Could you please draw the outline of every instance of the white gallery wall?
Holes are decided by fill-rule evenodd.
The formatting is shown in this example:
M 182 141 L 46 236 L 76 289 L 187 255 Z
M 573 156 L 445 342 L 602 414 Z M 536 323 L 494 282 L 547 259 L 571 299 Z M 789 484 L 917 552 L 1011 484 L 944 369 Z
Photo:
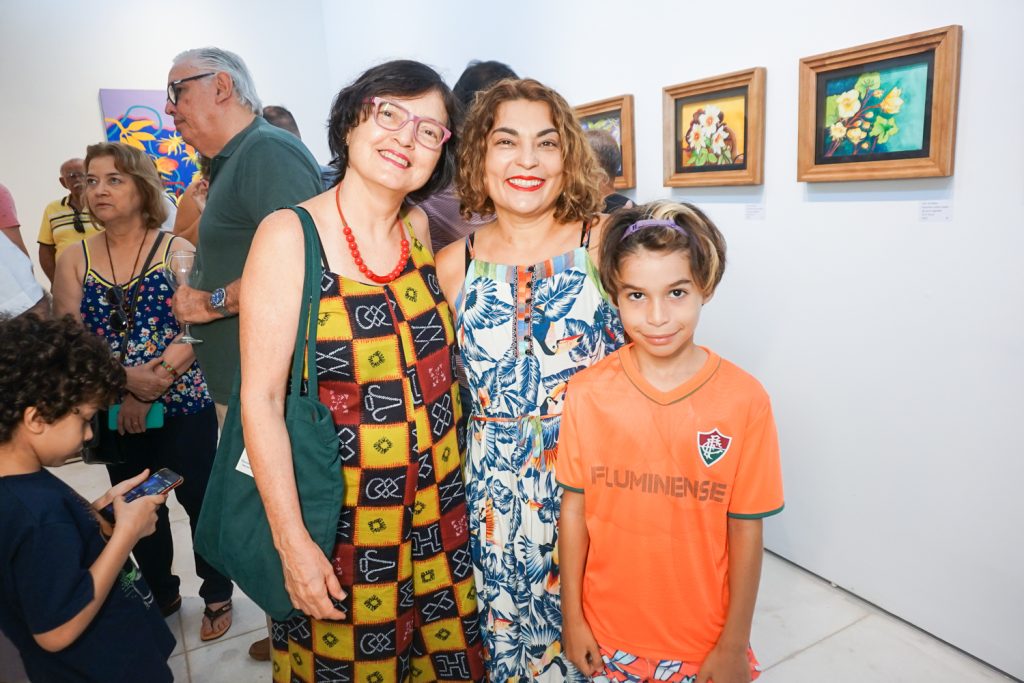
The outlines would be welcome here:
M 1024 407 L 1024 177 L 1024 140 L 1013 123 L 1024 106 L 1019 67 L 1024 61 L 1024 3 L 1008 0 L 896 2 L 858 8 L 847 3 L 742 2 L 724 6 L 667 0 L 628 3 L 525 0 L 513 6 L 462 2 L 402 3 L 400 11 L 360 9 L 361 29 L 327 38 L 333 80 L 346 81 L 380 59 L 410 56 L 435 65 L 453 83 L 470 58 L 497 59 L 558 89 L 573 105 L 628 93 L 635 96 L 637 189 L 628 193 L 642 201 L 669 196 L 699 203 L 719 223 L 728 237 L 730 261 L 722 287 L 705 312 L 698 339 L 755 374 L 772 394 L 783 451 L 787 509 L 765 523 L 768 548 L 1016 677 L 1024 677 L 1024 449 L 1019 433 Z M 798 61 L 802 57 L 951 24 L 964 26 L 956 168 L 953 178 L 813 184 L 796 182 Z M 662 187 L 662 87 L 756 66 L 767 67 L 765 180 L 763 186 L 674 190 Z M 948 201 L 953 219 L 945 223 L 920 222 L 922 201 Z M 349 3 L 324 3 L 325 27 L 342 26 L 354 15 Z M 748 207 L 764 219 L 747 220 Z
M 6 3 L 0 31 L 0 179 L 16 196 L 27 242 L 33 242 L 42 205 L 59 193 L 55 169 L 70 151 L 101 135 L 97 89 L 162 87 L 171 57 L 183 48 L 213 43 L 237 50 L 250 63 L 263 101 L 291 107 L 315 156 L 328 160 L 321 128 L 333 93 L 365 68 L 388 58 L 409 57 L 429 62 L 453 84 L 470 58 L 497 59 L 556 88 L 574 105 L 631 92 L 636 106 L 637 200 L 671 197 L 697 202 L 721 225 L 729 241 L 730 261 L 721 289 L 706 309 L 698 339 L 757 375 L 773 397 L 783 450 L 787 509 L 765 523 L 768 548 L 1018 678 L 1024 677 L 1024 449 L 1018 435 L 1024 383 L 1024 219 L 1024 141 L 1015 123 L 1024 104 L 1019 67 L 1024 61 L 1024 3 L 1013 0 L 890 2 L 882 6 L 747 0 L 727 6 L 652 0 L 632 3 L 523 0 L 513 5 L 459 1 L 376 3 L 300 0 L 283 5 L 260 2 L 179 2 L 177 16 L 149 9 L 27 1 Z M 800 57 L 951 24 L 964 26 L 955 174 L 952 178 L 813 184 L 796 182 L 797 65 Z M 662 87 L 756 66 L 767 67 L 765 179 L 763 186 L 672 190 L 662 187 Z M 949 222 L 922 222 L 921 203 L 944 201 L 952 211 Z M 143 36 L 139 26 L 160 25 Z
M 165 89 L 173 57 L 187 49 L 214 44 L 236 52 L 246 60 L 264 104 L 284 105 L 293 112 L 312 152 L 321 161 L 329 158 L 324 132 L 333 86 L 329 80 L 319 0 L 291 0 L 287 3 L 181 0 L 171 5 L 151 3 L 79 2 L 75 0 L 4 0 L 0 6 L 0 178 L 15 198 L 24 241 L 35 258 L 37 232 L 45 203 L 66 194 L 58 181 L 60 163 L 73 156 L 84 157 L 86 145 L 104 140 L 105 132 L 98 96 L 99 89 Z

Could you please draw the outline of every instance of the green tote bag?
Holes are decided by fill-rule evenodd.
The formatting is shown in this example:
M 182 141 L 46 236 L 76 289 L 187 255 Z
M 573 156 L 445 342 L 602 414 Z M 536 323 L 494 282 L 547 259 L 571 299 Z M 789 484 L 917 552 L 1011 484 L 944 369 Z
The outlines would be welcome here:
M 195 549 L 213 566 L 232 580 L 271 617 L 280 621 L 297 615 L 285 588 L 281 561 L 273 542 L 267 516 L 253 476 L 248 471 L 241 419 L 240 378 L 236 383 L 223 428 L 194 540 Z M 291 445 L 293 466 L 303 522 L 310 535 L 328 557 L 333 549 L 344 490 L 337 433 L 329 410 L 319 401 L 315 359 L 315 344 L 322 270 L 319 240 L 311 217 L 302 207 L 290 207 L 298 214 L 303 230 L 305 246 L 305 269 L 300 318 L 296 338 L 285 410 L 285 421 Z M 302 392 L 303 359 L 309 369 L 306 394 Z

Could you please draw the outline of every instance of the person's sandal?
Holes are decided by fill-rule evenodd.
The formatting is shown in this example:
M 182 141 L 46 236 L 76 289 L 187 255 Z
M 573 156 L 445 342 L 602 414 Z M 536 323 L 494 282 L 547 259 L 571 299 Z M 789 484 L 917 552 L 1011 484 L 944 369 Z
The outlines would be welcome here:
M 232 609 L 232 603 L 230 599 L 227 602 L 218 608 L 212 609 L 208 606 L 205 607 L 203 616 L 204 622 L 208 620 L 212 630 L 216 621 L 231 613 Z M 213 630 L 209 634 L 203 635 L 201 626 L 200 638 L 202 642 L 206 642 L 218 639 L 224 635 L 231 627 L 233 620 L 229 618 L 225 626 L 218 630 Z

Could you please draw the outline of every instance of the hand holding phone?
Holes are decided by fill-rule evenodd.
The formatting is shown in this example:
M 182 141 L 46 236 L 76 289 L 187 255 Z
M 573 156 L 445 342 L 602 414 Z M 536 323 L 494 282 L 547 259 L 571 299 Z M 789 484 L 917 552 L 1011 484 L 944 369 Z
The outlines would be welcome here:
M 165 494 L 183 482 L 183 478 L 169 469 L 164 468 L 147 478 L 140 484 L 130 489 L 123 494 L 123 503 L 129 503 L 141 497 Z M 113 522 L 115 518 L 113 501 L 99 511 L 109 521 Z M 115 500 L 121 496 L 114 494 Z
M 111 539 L 119 535 L 128 539 L 133 546 L 138 540 L 154 533 L 158 519 L 158 513 L 166 500 L 166 494 L 142 496 L 130 502 L 125 502 L 122 497 L 115 500 L 113 514 L 117 521 L 113 526 Z

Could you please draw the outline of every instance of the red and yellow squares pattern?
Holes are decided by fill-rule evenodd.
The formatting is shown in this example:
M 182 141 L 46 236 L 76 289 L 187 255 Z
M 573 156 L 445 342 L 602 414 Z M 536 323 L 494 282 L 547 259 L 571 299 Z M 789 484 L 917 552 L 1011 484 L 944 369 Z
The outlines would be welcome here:
M 313 683 L 346 680 L 374 683 L 398 681 L 480 681 L 485 679 L 468 538 L 467 513 L 456 430 L 460 409 L 454 375 L 454 334 L 450 312 L 441 292 L 429 252 L 414 239 L 409 264 L 399 278 L 382 288 L 324 273 L 316 345 L 316 365 L 321 401 L 330 409 L 338 432 L 346 491 L 332 562 L 347 595 L 339 604 L 349 618 L 344 622 L 323 622 L 306 616 L 272 624 L 274 681 Z

